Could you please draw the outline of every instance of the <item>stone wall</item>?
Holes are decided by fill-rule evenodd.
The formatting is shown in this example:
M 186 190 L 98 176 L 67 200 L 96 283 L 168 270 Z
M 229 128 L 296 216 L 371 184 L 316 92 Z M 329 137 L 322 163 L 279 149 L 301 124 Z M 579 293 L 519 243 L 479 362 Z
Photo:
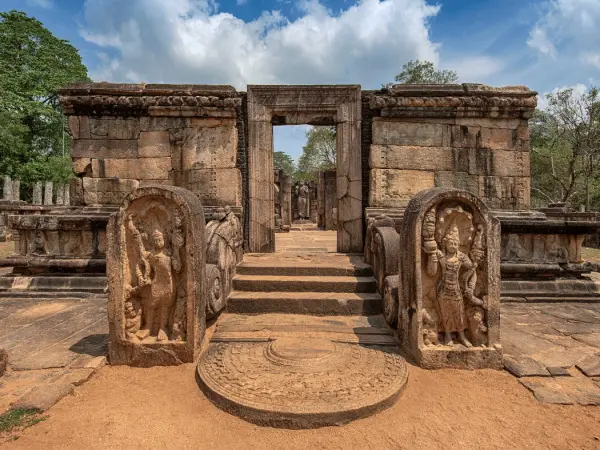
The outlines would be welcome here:
M 240 134 L 245 144 L 243 122 L 238 116 L 242 105 L 241 95 L 229 86 L 167 85 L 118 85 L 96 84 L 71 86 L 61 91 L 61 103 L 68 118 L 72 139 L 71 155 L 76 178 L 71 185 L 72 203 L 80 205 L 118 205 L 130 191 L 151 184 L 161 184 L 182 186 L 197 194 L 206 206 L 242 206 L 242 174 L 238 166 Z M 245 166 L 245 159 L 240 162 Z
M 369 165 L 370 170 L 369 207 L 401 208 L 406 206 L 410 198 L 422 190 L 435 187 L 458 188 L 467 190 L 481 198 L 492 209 L 519 210 L 528 209 L 530 205 L 530 168 L 528 119 L 536 106 L 536 93 L 522 87 L 492 88 L 481 85 L 464 84 L 460 85 L 396 85 L 389 89 L 364 93 L 369 100 L 372 120 Z

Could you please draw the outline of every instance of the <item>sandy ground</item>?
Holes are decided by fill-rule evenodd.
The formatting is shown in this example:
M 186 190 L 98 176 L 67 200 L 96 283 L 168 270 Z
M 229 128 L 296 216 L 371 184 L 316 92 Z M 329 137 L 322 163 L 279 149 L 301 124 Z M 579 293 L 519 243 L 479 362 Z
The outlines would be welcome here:
M 321 448 L 400 449 L 498 448 L 600 449 L 600 407 L 541 405 L 509 373 L 490 370 L 468 372 L 456 370 L 427 371 L 410 366 L 409 385 L 394 408 L 344 426 L 298 431 L 258 427 L 221 411 L 208 401 L 197 387 L 193 364 L 179 367 L 137 369 L 126 367 L 105 367 L 91 380 L 51 409 L 47 420 L 24 431 L 18 440 L 4 444 L 5 448 L 46 449 L 152 448 L 295 449 Z

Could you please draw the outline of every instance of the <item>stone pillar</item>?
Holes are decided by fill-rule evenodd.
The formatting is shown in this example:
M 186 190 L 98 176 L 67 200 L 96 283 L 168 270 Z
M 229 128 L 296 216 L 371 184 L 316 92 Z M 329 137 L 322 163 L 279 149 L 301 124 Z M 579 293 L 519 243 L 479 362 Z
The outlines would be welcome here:
M 174 365 L 194 362 L 199 357 L 206 326 L 206 302 L 208 291 L 205 259 L 206 251 L 205 220 L 202 204 L 195 194 L 181 187 L 152 185 L 135 190 L 125 200 L 118 211 L 111 216 L 107 228 L 107 265 L 109 286 L 108 315 L 110 339 L 109 344 L 109 359 L 111 364 L 122 364 L 144 367 Z M 143 243 L 140 233 L 142 229 L 152 236 L 151 242 Z M 151 271 L 162 273 L 162 277 L 153 279 L 149 277 Z M 147 295 L 155 296 L 151 302 L 142 301 Z M 157 257 L 149 258 L 145 256 L 151 250 Z M 164 248 L 170 248 L 168 255 Z M 142 278 L 137 275 L 141 270 Z
M 20 201 L 20 180 L 17 179 L 12 181 L 12 187 L 13 201 L 18 202 Z
M 479 198 L 467 191 L 449 188 L 435 188 L 419 192 L 411 199 L 405 211 L 401 227 L 399 248 L 398 337 L 402 348 L 414 357 L 417 364 L 427 369 L 450 368 L 470 369 L 489 368 L 501 369 L 503 365 L 500 338 L 500 222 Z
M 68 184 L 64 184 L 66 185 L 63 185 L 64 190 L 63 201 L 63 205 L 66 206 L 70 206 L 70 185 Z
M 12 182 L 11 178 L 7 175 L 4 176 L 3 191 L 3 200 L 8 201 L 12 201 L 13 199 L 12 186 Z
M 333 214 L 337 212 L 338 207 L 336 193 L 336 170 L 328 170 L 323 173 L 323 189 L 324 213 L 325 221 L 324 228 L 327 230 L 336 230 L 337 217 L 333 218 Z
M 42 205 L 42 182 L 37 181 L 33 185 L 33 190 L 32 201 L 33 205 Z
M 292 221 L 292 190 L 291 179 L 288 174 L 282 173 L 280 180 L 280 187 L 281 205 L 282 225 L 286 225 L 291 227 Z
M 62 184 L 57 184 L 56 195 L 56 205 L 62 206 L 64 203 L 64 185 Z
M 53 184 L 50 180 L 45 183 L 44 198 L 44 205 L 53 205 Z

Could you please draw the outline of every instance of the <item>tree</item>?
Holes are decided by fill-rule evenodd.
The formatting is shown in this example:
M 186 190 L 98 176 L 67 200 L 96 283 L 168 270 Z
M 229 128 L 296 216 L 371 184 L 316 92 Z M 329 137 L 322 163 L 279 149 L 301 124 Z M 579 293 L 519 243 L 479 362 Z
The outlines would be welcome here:
M 588 211 L 594 202 L 592 197 L 598 197 L 600 184 L 598 170 L 600 159 L 600 95 L 598 89 L 593 87 L 581 94 L 571 89 L 564 89 L 552 94 L 547 94 L 548 106 L 543 110 L 537 110 L 530 124 L 531 130 L 532 160 L 532 189 L 536 202 L 562 202 L 583 204 Z
M 448 84 L 457 83 L 459 78 L 457 72 L 450 70 L 446 70 L 436 69 L 435 65 L 429 61 L 422 61 L 418 59 L 416 60 L 412 60 L 403 65 L 402 70 L 394 79 L 396 83 L 401 84 Z M 389 87 L 394 83 L 390 83 L 382 87 Z
M 300 180 L 313 180 L 319 171 L 331 169 L 336 167 L 336 130 L 335 126 L 314 126 L 306 133 L 307 143 L 303 148 L 303 152 L 298 161 L 298 169 L 295 175 L 295 179 Z
M 274 166 L 275 170 L 283 170 L 283 172 L 292 177 L 295 171 L 294 163 L 291 157 L 287 154 L 283 152 L 278 151 L 274 153 Z
M 72 174 L 65 135 L 66 121 L 61 111 L 57 92 L 59 88 L 74 82 L 88 81 L 87 68 L 83 65 L 77 50 L 69 42 L 57 38 L 37 20 L 17 11 L 0 12 L 0 108 L 0 173 L 22 178 L 25 183 L 44 179 L 65 182 Z

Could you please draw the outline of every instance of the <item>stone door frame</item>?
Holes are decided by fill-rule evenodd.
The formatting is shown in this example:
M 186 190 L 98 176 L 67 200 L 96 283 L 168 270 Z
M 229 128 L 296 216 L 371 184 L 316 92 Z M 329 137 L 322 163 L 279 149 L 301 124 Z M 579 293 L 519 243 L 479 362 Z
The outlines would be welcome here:
M 273 125 L 336 125 L 336 155 L 338 214 L 337 251 L 343 253 L 363 253 L 361 146 L 361 85 L 249 85 L 247 94 L 248 104 L 248 162 L 249 248 L 251 252 L 268 253 L 275 251 L 273 197 Z

